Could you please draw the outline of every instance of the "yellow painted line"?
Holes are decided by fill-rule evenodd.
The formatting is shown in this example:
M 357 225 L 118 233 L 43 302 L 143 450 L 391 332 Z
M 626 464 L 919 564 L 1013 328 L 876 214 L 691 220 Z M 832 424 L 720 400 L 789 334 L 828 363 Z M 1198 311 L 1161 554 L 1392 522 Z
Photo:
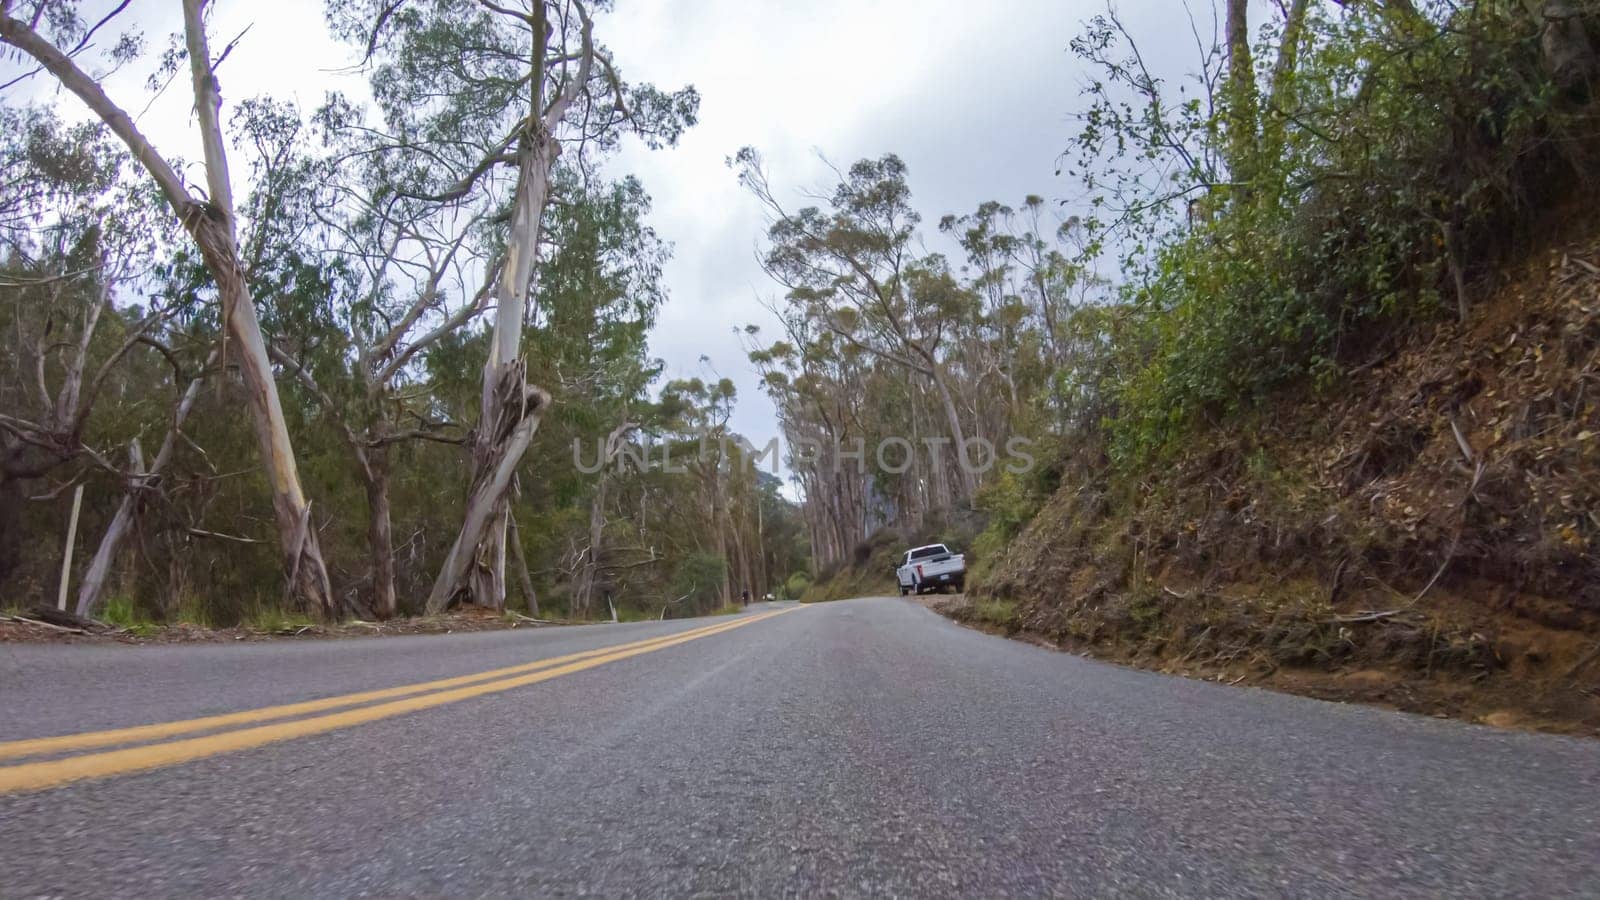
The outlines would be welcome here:
M 303 719 L 233 730 L 211 735 L 47 761 L 0 767 L 0 794 L 40 790 L 80 780 L 144 771 L 323 733 L 530 685 L 728 631 L 789 612 L 794 608 L 761 614 L 669 637 L 646 646 L 636 646 L 519 676 Z
M 455 677 L 263 708 L 177 721 L 100 731 L 0 743 L 0 760 L 90 749 L 121 744 L 139 743 L 232 726 L 257 723 L 449 688 L 556 666 L 624 649 L 649 645 L 673 638 L 721 627 L 727 623 L 717 623 L 684 632 Z

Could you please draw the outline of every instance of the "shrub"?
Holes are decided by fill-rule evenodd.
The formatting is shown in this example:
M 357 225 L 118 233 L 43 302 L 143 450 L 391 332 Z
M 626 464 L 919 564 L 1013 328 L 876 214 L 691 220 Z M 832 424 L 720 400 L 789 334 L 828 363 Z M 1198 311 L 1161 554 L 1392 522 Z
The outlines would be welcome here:
M 796 599 L 803 595 L 812 582 L 805 572 L 798 572 L 791 575 L 784 583 L 782 587 L 782 594 L 785 599 Z

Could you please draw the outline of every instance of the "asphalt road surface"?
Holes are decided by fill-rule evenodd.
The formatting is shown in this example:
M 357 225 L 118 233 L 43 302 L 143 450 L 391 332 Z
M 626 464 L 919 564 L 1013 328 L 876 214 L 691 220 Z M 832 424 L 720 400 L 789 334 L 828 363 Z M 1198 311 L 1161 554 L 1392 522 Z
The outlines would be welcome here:
M 758 606 L 740 617 L 424 637 L 215 646 L 0 646 L 0 897 L 651 895 L 848 896 L 1600 896 L 1600 742 L 1511 732 L 1132 671 L 972 632 L 905 600 L 884 597 L 798 608 Z

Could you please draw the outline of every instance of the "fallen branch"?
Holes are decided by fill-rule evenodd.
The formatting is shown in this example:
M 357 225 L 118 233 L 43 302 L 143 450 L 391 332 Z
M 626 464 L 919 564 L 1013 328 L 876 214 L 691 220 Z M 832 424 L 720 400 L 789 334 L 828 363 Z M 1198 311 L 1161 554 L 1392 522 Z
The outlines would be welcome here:
M 89 632 L 81 628 L 74 628 L 57 625 L 47 622 L 25 616 L 15 616 L 10 619 L 20 623 L 42 627 L 65 633 L 78 634 L 87 634 Z

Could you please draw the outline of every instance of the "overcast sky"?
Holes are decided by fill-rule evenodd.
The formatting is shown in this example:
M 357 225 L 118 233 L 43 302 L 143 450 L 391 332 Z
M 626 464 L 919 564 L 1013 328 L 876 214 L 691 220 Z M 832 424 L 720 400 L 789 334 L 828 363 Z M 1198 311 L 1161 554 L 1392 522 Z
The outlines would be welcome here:
M 1032 192 L 1053 199 L 1073 194 L 1073 185 L 1054 175 L 1058 156 L 1068 143 L 1084 77 L 1067 46 L 1085 20 L 1104 9 L 1103 0 L 781 0 L 619 0 L 616 11 L 598 21 L 596 32 L 630 80 L 654 82 L 666 90 L 693 83 L 702 95 L 699 123 L 672 150 L 652 151 L 630 144 L 609 165 L 612 174 L 637 174 L 655 200 L 651 223 L 675 248 L 664 275 L 671 296 L 652 338 L 652 352 L 667 362 L 667 377 L 720 374 L 735 379 L 741 396 L 733 425 L 761 445 L 777 432 L 772 405 L 760 389 L 735 329 L 770 321 L 757 300 L 776 294 L 755 261 L 764 220 L 757 203 L 740 188 L 724 160 L 746 144 L 761 150 L 781 199 L 799 204 L 798 190 L 827 187 L 830 174 L 818 154 L 843 168 L 859 158 L 895 152 L 907 162 L 915 203 L 930 231 L 942 213 L 965 213 L 987 199 L 1016 204 Z M 321 0 L 217 1 L 212 21 L 214 53 L 249 26 L 219 72 L 225 104 L 263 93 L 296 100 L 309 113 L 329 89 L 362 94 L 361 77 L 344 72 L 351 53 L 326 35 Z M 182 80 L 152 103 L 143 83 L 152 66 L 148 61 L 112 78 L 108 88 L 164 153 L 198 160 L 187 85 Z M 1156 65 L 1185 67 L 1193 61 L 1193 44 L 1180 0 L 1121 0 L 1117 5 Z M 153 52 L 180 26 L 179 3 L 136 0 L 133 10 Z M 56 97 L 51 82 L 37 77 L 7 99 Z M 83 116 L 81 105 L 67 97 L 62 111 Z M 84 18 L 94 20 L 103 3 L 89 3 Z

